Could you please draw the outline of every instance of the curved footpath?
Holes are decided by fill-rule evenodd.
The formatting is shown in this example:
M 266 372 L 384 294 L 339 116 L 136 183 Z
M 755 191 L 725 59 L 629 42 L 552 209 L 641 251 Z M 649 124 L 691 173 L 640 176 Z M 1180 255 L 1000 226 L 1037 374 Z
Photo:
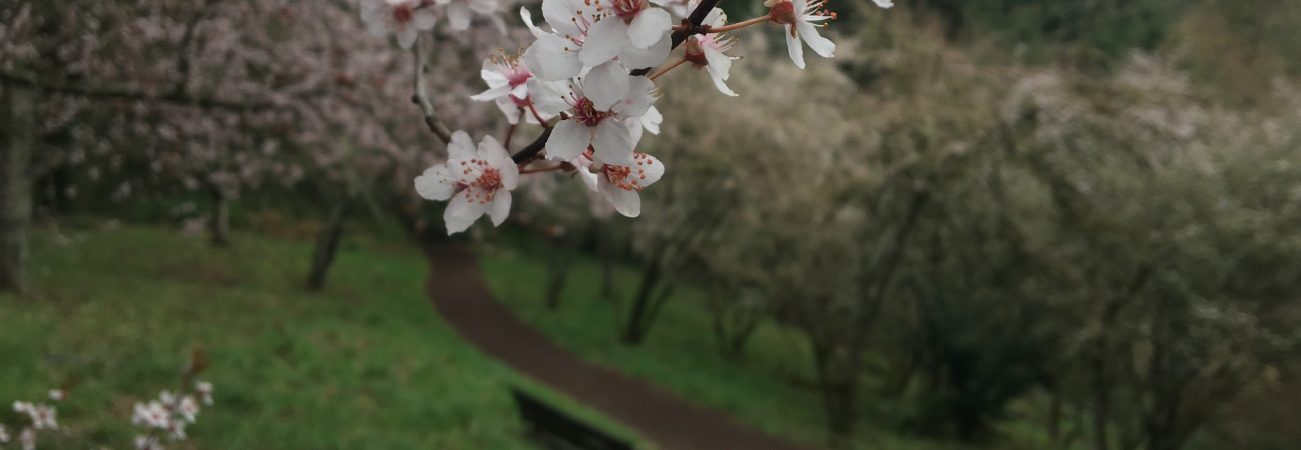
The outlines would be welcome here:
M 444 318 L 466 339 L 486 353 L 534 379 L 562 392 L 635 430 L 660 448 L 666 450 L 796 450 L 802 448 L 737 423 L 723 413 L 695 405 L 647 383 L 586 362 L 553 342 L 536 329 L 522 321 L 492 297 L 473 254 L 465 245 L 444 242 L 430 245 L 425 249 L 431 264 L 431 273 L 427 289 L 433 303 Z

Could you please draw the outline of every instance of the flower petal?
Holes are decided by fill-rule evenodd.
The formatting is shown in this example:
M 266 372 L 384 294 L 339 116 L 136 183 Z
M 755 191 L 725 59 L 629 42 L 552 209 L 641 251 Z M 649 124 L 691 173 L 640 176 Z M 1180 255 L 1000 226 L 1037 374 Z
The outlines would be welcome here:
M 633 19 L 628 27 L 629 40 L 632 45 L 638 48 L 649 48 L 660 40 L 663 36 L 669 32 L 672 26 L 672 18 L 668 12 L 660 8 L 652 7 L 640 11 Z
M 494 196 L 494 198 L 488 206 L 487 213 L 494 226 L 500 226 L 508 216 L 512 201 L 512 195 L 510 191 L 500 190 Z
M 472 195 L 477 188 L 470 188 L 454 196 L 444 212 L 444 219 L 449 235 L 464 231 L 470 227 L 477 219 L 483 215 L 488 205 Z
M 475 155 L 476 146 L 468 133 L 462 130 L 456 130 L 452 135 L 448 147 L 449 161 L 473 159 Z
M 666 166 L 656 158 L 646 153 L 636 152 L 633 157 L 636 163 L 634 172 L 639 178 L 638 183 L 643 188 L 650 186 L 662 178 L 666 170 Z
M 669 34 L 665 34 L 659 41 L 649 47 L 644 49 L 633 46 L 628 46 L 619 56 L 620 61 L 624 63 L 625 67 L 632 69 L 655 67 L 663 63 L 668 57 L 671 51 L 671 39 Z
M 653 104 L 654 99 L 651 95 L 654 88 L 654 82 L 643 76 L 629 77 L 629 86 L 624 98 L 619 102 L 613 106 L 611 110 L 624 117 L 639 117 L 645 114 Z
M 583 91 L 596 109 L 602 111 L 608 111 L 617 102 L 621 101 L 629 91 L 630 76 L 622 65 L 614 61 L 609 61 L 591 69 L 583 79 Z
M 480 93 L 472 96 L 470 98 L 477 101 L 490 101 L 506 95 L 511 92 L 511 88 L 508 84 L 491 88 Z
M 577 46 L 573 42 L 560 36 L 548 33 L 537 37 L 535 41 L 525 52 L 524 57 L 525 63 L 533 72 L 537 76 L 545 80 L 556 81 L 568 79 L 578 75 L 583 65 L 579 62 L 578 53 L 568 48 Z
M 622 121 L 610 119 L 606 119 L 596 126 L 595 133 L 592 142 L 595 159 L 603 163 L 619 165 L 633 165 L 632 155 L 634 143 L 627 125 Z
M 805 41 L 814 52 L 825 58 L 832 58 L 836 45 L 828 39 L 819 35 L 815 27 L 807 22 L 800 21 L 797 25 L 797 29 L 801 38 Z
M 630 218 L 634 218 L 640 215 L 640 198 L 638 192 L 620 188 L 610 181 L 607 176 L 601 175 L 599 181 L 599 190 L 609 202 L 620 214 Z
M 471 10 L 464 3 L 453 3 L 446 6 L 445 11 L 447 15 L 450 28 L 456 31 L 462 31 L 466 30 L 470 27 L 471 19 Z
M 616 17 L 608 17 L 599 20 L 590 27 L 582 48 L 579 52 L 579 60 L 585 67 L 594 67 L 615 58 L 629 46 L 628 25 Z
M 805 69 L 805 64 L 803 56 L 803 51 L 802 44 L 798 36 L 791 32 L 791 25 L 786 25 L 786 30 L 785 35 L 788 47 L 788 52 L 790 57 L 796 66 L 801 69 Z
M 425 199 L 437 201 L 445 201 L 449 199 L 455 191 L 454 176 L 453 178 L 446 164 L 439 164 L 429 168 L 421 175 L 415 178 L 414 183 L 415 188 L 418 194 Z
M 566 161 L 574 159 L 584 152 L 593 140 L 591 127 L 579 123 L 573 119 L 560 121 L 554 128 L 546 144 L 547 159 Z

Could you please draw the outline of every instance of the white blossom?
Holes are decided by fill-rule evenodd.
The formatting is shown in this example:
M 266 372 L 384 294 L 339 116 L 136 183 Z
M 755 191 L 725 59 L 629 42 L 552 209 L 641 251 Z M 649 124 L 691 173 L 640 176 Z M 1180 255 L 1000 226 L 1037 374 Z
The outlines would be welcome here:
M 66 396 L 65 392 L 61 389 L 52 389 L 48 391 L 48 397 L 53 401 L 62 401 Z
M 4 444 L 9 442 L 11 438 L 10 437 L 5 427 L 0 423 L 0 444 Z
M 525 51 L 524 60 L 539 78 L 550 81 L 563 81 L 580 75 L 586 69 L 590 69 L 614 59 L 619 60 L 625 68 L 634 69 L 656 66 L 666 60 L 671 48 L 671 40 L 667 32 L 646 48 L 634 46 L 625 33 L 612 38 L 599 39 L 590 33 L 598 33 L 602 36 L 611 33 L 610 29 L 625 22 L 603 11 L 598 2 L 582 0 L 543 0 L 542 13 L 552 31 L 545 31 L 533 24 L 531 14 L 525 9 L 521 9 L 521 16 L 537 40 Z
M 632 164 L 632 151 L 641 133 L 634 134 L 630 129 L 632 124 L 641 125 L 641 121 L 629 121 L 647 114 L 653 102 L 653 83 L 644 76 L 630 76 L 622 66 L 614 62 L 608 62 L 593 69 L 578 81 L 569 83 L 567 91 L 559 94 L 552 93 L 538 96 L 538 109 L 554 113 L 568 111 L 568 118 L 556 124 L 546 145 L 548 159 L 568 161 L 577 157 L 590 146 L 600 160 L 623 165 Z
M 156 437 L 149 435 L 137 435 L 134 439 L 134 448 L 137 450 L 164 450 L 159 441 Z
M 622 165 L 603 163 L 590 152 L 586 152 L 571 162 L 579 171 L 580 178 L 591 190 L 599 192 L 603 198 L 621 214 L 627 217 L 636 217 L 640 215 L 640 191 L 656 182 L 664 175 L 666 168 L 664 164 L 649 154 L 636 151 L 633 156 L 634 164 Z
M 540 124 L 539 117 L 534 117 L 531 92 L 536 90 L 539 83 L 547 83 L 536 78 L 520 57 L 502 53 L 484 60 L 480 76 L 490 88 L 470 97 L 477 101 L 493 101 L 506 116 L 510 124 L 517 124 L 522 119 L 529 123 Z M 538 113 L 540 120 L 547 120 L 551 115 Z
M 361 17 L 367 29 L 373 36 L 383 37 L 389 34 L 395 35 L 401 48 L 410 48 L 417 38 L 419 32 L 433 29 L 437 18 L 430 1 L 426 0 L 359 0 Z
M 472 17 L 472 13 L 477 13 L 481 15 L 490 15 L 495 13 L 500 6 L 498 0 L 436 0 L 438 5 L 443 6 L 443 10 L 447 16 L 449 28 L 456 31 L 463 31 L 469 29 Z
M 690 36 L 686 44 L 685 55 L 686 60 L 696 67 L 705 69 L 718 90 L 726 95 L 737 96 L 726 84 L 726 80 L 730 77 L 730 70 L 733 59 L 739 59 L 724 54 L 734 46 L 736 40 L 729 35 L 721 33 L 708 33 Z M 702 23 L 714 27 L 720 27 L 726 25 L 727 17 L 721 8 L 713 8 Z
M 817 29 L 821 22 L 834 18 L 835 14 L 824 11 L 824 0 L 766 0 L 764 5 L 770 8 L 770 21 L 786 26 L 786 38 L 789 55 L 797 67 L 803 69 L 805 65 L 802 42 L 807 44 L 816 54 L 826 58 L 832 57 L 836 46 L 833 42 L 819 35 Z
M 485 136 L 476 148 L 468 134 L 463 131 L 456 131 L 453 135 L 448 146 L 449 158 L 446 163 L 432 166 L 414 180 L 416 190 L 424 198 L 438 201 L 451 200 L 444 213 L 444 219 L 449 235 L 466 230 L 480 217 L 487 213 L 495 227 L 505 221 L 511 205 L 511 190 L 516 188 L 519 175 L 518 168 L 502 145 L 490 136 Z
M 213 405 L 212 393 L 213 391 L 213 386 L 210 382 L 204 381 L 197 381 L 194 386 L 195 391 L 199 394 L 204 405 Z
M 20 444 L 23 450 L 36 450 L 36 431 L 31 428 L 24 428 L 19 435 Z

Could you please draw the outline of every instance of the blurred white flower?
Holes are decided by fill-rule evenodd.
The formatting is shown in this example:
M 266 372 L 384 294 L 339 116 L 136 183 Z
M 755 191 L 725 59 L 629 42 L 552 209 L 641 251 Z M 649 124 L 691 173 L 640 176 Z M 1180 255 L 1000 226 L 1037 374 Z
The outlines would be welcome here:
M 56 401 L 62 401 L 66 396 L 65 392 L 61 389 L 53 389 L 48 391 L 48 396 L 51 400 Z
M 164 450 L 159 441 L 156 437 L 147 435 L 137 435 L 134 439 L 134 448 L 137 450 Z
M 490 15 L 495 13 L 500 6 L 498 0 L 437 0 L 437 4 L 443 6 L 444 10 L 448 19 L 448 24 L 451 29 L 457 31 L 463 31 L 469 29 L 472 17 L 472 13 L 478 13 L 482 15 Z
M 188 423 L 195 423 L 198 414 L 200 410 L 198 403 L 194 397 L 186 395 L 181 399 L 176 408 L 176 412 Z
M 23 450 L 35 450 L 36 446 L 36 432 L 31 428 L 24 428 L 19 435 L 20 444 Z
M 707 33 L 689 37 L 685 50 L 685 59 L 695 67 L 705 69 L 710 76 L 718 90 L 726 95 L 737 96 L 725 83 L 730 76 L 730 70 L 733 59 L 739 59 L 724 54 L 734 46 L 736 40 L 725 33 Z M 721 27 L 727 24 L 727 17 L 721 8 L 714 8 L 706 17 L 702 24 L 714 27 Z
M 5 427 L 0 423 L 0 444 L 4 444 L 9 442 L 11 438 L 10 437 Z
M 165 429 L 171 421 L 169 412 L 164 405 L 156 401 L 152 401 L 148 403 L 143 403 L 137 402 L 133 409 L 132 423 L 136 425 L 140 425 L 152 428 Z
M 360 14 L 368 32 L 377 37 L 383 37 L 391 33 L 396 36 L 399 44 L 402 48 L 410 48 L 415 41 L 420 31 L 430 30 L 434 27 L 437 17 L 431 8 L 432 4 L 429 0 L 360 0 Z
M 802 41 L 807 43 L 812 50 L 819 55 L 826 58 L 832 57 L 836 46 L 833 42 L 819 35 L 817 29 L 821 22 L 834 18 L 836 14 L 824 11 L 825 0 L 766 0 L 764 5 L 770 8 L 769 16 L 771 21 L 785 26 L 789 55 L 797 67 L 804 69 L 805 65 Z
M 484 137 L 477 148 L 467 133 L 457 130 L 448 145 L 449 159 L 446 163 L 432 166 L 414 180 L 416 191 L 424 198 L 438 201 L 451 200 L 444 213 L 444 219 L 449 235 L 466 229 L 481 216 L 487 214 L 495 226 L 500 225 L 508 215 L 511 204 L 511 190 L 516 188 L 519 176 L 518 168 L 502 145 L 490 136 Z
M 642 49 L 649 48 L 661 40 L 672 29 L 672 16 L 662 8 L 652 6 L 648 0 L 598 0 L 598 4 L 607 15 L 594 23 L 589 31 L 589 36 L 595 42 L 586 50 L 593 54 L 584 63 L 592 66 L 603 63 L 619 55 L 627 45 Z
M 195 383 L 194 389 L 199 394 L 203 404 L 206 405 L 212 405 L 213 401 L 212 397 L 213 385 L 208 382 L 200 380 Z

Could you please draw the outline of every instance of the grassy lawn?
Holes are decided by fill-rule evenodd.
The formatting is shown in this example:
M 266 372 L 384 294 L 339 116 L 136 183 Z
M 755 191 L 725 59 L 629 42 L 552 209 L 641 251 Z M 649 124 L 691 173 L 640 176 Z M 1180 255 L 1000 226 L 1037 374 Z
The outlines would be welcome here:
M 728 412 L 772 434 L 818 447 L 829 443 L 818 393 L 812 386 L 811 357 L 803 336 L 769 322 L 761 326 L 750 340 L 747 355 L 742 362 L 729 362 L 719 356 L 701 289 L 678 289 L 641 346 L 629 348 L 617 340 L 632 293 L 637 287 L 639 273 L 622 266 L 615 271 L 616 289 L 623 304 L 613 303 L 599 296 L 599 261 L 576 255 L 558 311 L 543 306 L 546 259 L 534 252 L 486 245 L 480 252 L 487 277 L 494 294 L 526 320 L 544 330 L 553 339 L 587 359 L 663 386 L 686 398 Z M 968 448 L 959 444 L 903 435 L 887 430 L 887 424 L 873 422 L 876 418 L 897 417 L 899 412 L 885 410 L 864 398 L 865 412 L 851 447 L 858 449 L 889 450 L 931 450 Z M 1043 448 L 1046 444 L 1036 424 L 1013 422 L 1000 427 L 1007 439 L 992 448 Z
M 400 243 L 351 245 L 342 249 L 325 293 L 308 293 L 301 288 L 311 244 L 236 234 L 233 248 L 213 249 L 202 239 L 159 228 L 129 226 L 112 230 L 92 228 L 66 233 L 37 232 L 30 264 L 33 292 L 23 299 L 0 293 L 0 406 L 0 420 L 13 424 L 7 405 L 14 399 L 43 400 L 45 390 L 72 380 L 70 398 L 59 405 L 60 423 L 70 430 L 63 443 L 70 448 L 88 448 L 93 444 L 126 449 L 134 432 L 129 422 L 133 402 L 152 398 L 161 389 L 174 387 L 191 348 L 207 348 L 213 365 L 201 376 L 215 384 L 215 405 L 201 412 L 198 424 L 188 429 L 193 441 L 168 448 L 232 448 L 505 449 L 528 448 L 506 387 L 518 384 L 621 436 L 635 438 L 625 430 L 518 376 L 473 350 L 439 319 L 423 294 L 426 266 L 416 250 Z

